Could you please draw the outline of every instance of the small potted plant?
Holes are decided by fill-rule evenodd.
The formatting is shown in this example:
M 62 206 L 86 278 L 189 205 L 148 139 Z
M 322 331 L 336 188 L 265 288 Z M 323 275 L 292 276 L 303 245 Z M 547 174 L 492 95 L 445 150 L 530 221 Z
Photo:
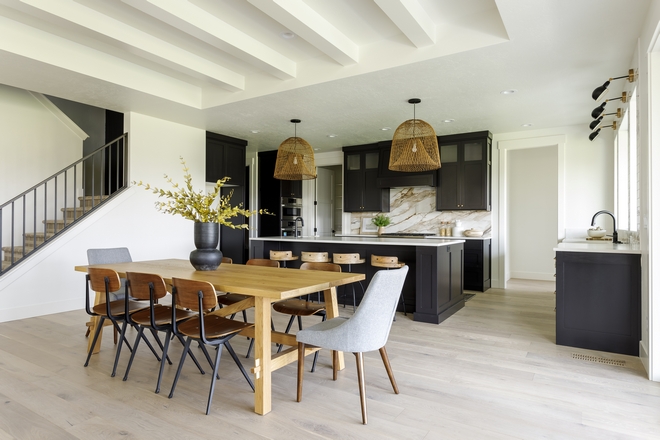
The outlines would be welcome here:
M 390 225 L 391 221 L 389 217 L 383 214 L 379 214 L 372 218 L 372 223 L 376 226 L 378 227 L 378 235 L 380 235 L 385 232 L 384 231 L 386 226 Z

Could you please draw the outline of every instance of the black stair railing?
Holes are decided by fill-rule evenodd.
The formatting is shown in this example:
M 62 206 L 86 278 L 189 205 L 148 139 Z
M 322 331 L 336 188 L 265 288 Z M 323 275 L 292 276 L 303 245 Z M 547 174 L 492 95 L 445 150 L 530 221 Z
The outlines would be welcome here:
M 8 201 L 0 206 L 0 276 L 25 261 L 27 257 L 41 248 L 105 202 L 112 196 L 127 188 L 128 134 L 124 134 Z

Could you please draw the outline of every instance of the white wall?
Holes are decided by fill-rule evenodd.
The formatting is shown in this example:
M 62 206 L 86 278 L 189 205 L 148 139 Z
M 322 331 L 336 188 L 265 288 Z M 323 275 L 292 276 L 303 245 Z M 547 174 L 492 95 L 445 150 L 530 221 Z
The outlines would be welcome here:
M 563 200 L 558 207 L 559 224 L 566 228 L 587 228 L 594 213 L 602 209 L 613 210 L 614 182 L 613 175 L 614 169 L 612 131 L 604 129 L 599 137 L 591 143 L 588 138 L 590 131 L 587 126 L 574 125 L 550 129 L 503 133 L 493 133 L 493 206 L 493 236 L 492 261 L 493 287 L 503 288 L 507 277 L 505 273 L 506 243 L 502 241 L 506 236 L 506 225 L 502 223 L 506 216 L 503 212 L 506 197 L 502 194 L 501 179 L 505 165 L 501 159 L 503 155 L 501 145 L 515 141 L 536 144 L 540 138 L 551 138 L 559 136 L 564 138 L 565 147 L 558 166 L 563 172 L 563 179 L 559 175 L 557 180 L 564 180 L 559 200 Z M 557 238 L 561 238 L 559 230 Z
M 660 231 L 660 177 L 656 171 L 660 166 L 660 156 L 657 152 L 657 145 L 660 138 L 660 43 L 657 38 L 660 31 L 660 2 L 653 1 L 647 15 L 647 19 L 642 29 L 637 53 L 633 54 L 630 67 L 638 69 L 637 89 L 638 101 L 638 117 L 639 129 L 638 136 L 640 159 L 640 216 L 641 220 L 640 237 L 642 256 L 642 340 L 640 344 L 640 357 L 648 371 L 651 380 L 660 381 L 660 288 L 658 278 L 660 271 L 660 242 L 655 231 Z
M 83 140 L 69 128 L 29 92 L 0 84 L 0 163 L 0 204 L 5 202 L 81 158 Z
M 94 213 L 79 226 L 64 234 L 30 260 L 11 271 L 0 280 L 0 322 L 76 309 L 84 308 L 84 273 L 74 271 L 74 266 L 87 264 L 86 253 L 87 248 L 127 246 L 134 260 L 165 258 L 187 258 L 193 247 L 193 222 L 160 213 L 154 207 L 156 196 L 140 187 L 132 187 Z M 162 173 L 170 175 L 176 182 L 183 183 L 183 172 L 179 160 L 180 154 L 186 160 L 196 189 L 203 189 L 205 177 L 205 131 L 137 114 L 126 114 L 125 126 L 129 132 L 130 179 L 143 181 L 158 186 L 167 186 Z

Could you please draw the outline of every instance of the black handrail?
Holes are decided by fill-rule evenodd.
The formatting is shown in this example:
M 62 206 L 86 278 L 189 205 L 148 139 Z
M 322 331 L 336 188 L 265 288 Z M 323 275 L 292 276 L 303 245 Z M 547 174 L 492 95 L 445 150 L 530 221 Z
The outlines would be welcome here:
M 0 206 L 0 275 L 4 274 L 61 233 L 90 213 L 112 196 L 127 188 L 128 184 L 128 134 L 126 133 L 40 182 Z M 82 190 L 81 206 L 75 207 L 78 192 Z M 43 224 L 43 232 L 38 232 L 37 222 L 39 218 Z M 68 199 L 72 191 L 74 200 Z M 31 216 L 32 222 L 26 220 Z M 31 231 L 27 229 L 30 222 Z M 3 247 L 3 243 L 10 245 Z

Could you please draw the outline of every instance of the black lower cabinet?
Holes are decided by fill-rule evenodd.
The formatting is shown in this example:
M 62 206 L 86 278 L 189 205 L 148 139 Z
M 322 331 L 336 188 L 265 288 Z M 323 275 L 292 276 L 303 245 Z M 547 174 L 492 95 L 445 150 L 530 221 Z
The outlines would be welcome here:
M 482 292 L 488 290 L 491 286 L 491 240 L 488 239 L 480 240 L 465 240 L 464 247 L 464 289 Z
M 641 334 L 641 256 L 636 254 L 569 252 L 557 252 L 556 329 L 556 344 L 637 356 Z
M 454 245 L 439 247 L 417 247 L 416 261 L 417 265 L 416 278 L 416 304 L 414 320 L 419 321 L 439 324 L 464 306 L 463 283 L 463 243 Z
M 463 283 L 463 243 L 447 246 L 425 246 L 387 245 L 362 243 L 358 245 L 349 243 L 333 243 L 297 241 L 268 240 L 250 240 L 250 258 L 269 258 L 270 250 L 292 250 L 294 255 L 300 255 L 301 251 L 315 251 L 335 253 L 359 252 L 365 263 L 352 265 L 350 271 L 365 274 L 366 279 L 362 282 L 365 289 L 376 272 L 383 269 L 370 265 L 371 255 L 395 255 L 410 267 L 403 288 L 402 293 L 407 313 L 412 314 L 415 321 L 425 322 L 438 324 L 464 306 Z M 339 286 L 338 291 L 339 302 L 352 305 L 352 287 Z M 363 292 L 358 286 L 356 292 L 357 305 L 362 300 Z M 298 260 L 286 265 L 290 268 L 298 268 L 302 263 Z M 404 311 L 401 301 L 396 309 L 400 312 Z M 341 270 L 345 271 L 349 269 L 345 265 Z

